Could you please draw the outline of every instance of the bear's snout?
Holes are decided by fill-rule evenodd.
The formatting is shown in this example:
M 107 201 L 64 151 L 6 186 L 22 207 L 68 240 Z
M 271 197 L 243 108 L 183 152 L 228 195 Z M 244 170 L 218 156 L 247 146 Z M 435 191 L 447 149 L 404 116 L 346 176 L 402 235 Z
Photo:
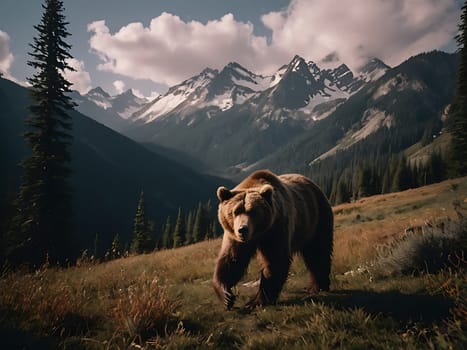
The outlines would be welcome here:
M 238 230 L 239 239 L 240 237 L 242 240 L 246 240 L 248 238 L 249 230 L 247 225 L 241 225 Z
M 235 217 L 234 222 L 234 230 L 235 238 L 237 241 L 244 242 L 248 241 L 253 233 L 254 229 L 253 231 L 252 223 L 248 215 L 244 214 L 240 214 Z

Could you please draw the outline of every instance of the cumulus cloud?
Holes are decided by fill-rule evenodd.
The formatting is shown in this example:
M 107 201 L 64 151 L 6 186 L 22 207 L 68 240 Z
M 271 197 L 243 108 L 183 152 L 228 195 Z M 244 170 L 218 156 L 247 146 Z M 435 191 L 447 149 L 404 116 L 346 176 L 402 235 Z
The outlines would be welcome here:
M 123 93 L 125 88 L 125 84 L 124 82 L 120 80 L 117 80 L 113 82 L 113 85 L 115 89 L 117 94 L 119 94 Z
M 112 33 L 104 21 L 97 21 L 88 25 L 88 30 L 91 34 L 90 43 L 91 50 L 97 54 L 101 61 L 99 69 L 138 79 L 149 79 L 155 82 L 171 85 L 198 73 L 206 67 L 221 68 L 230 61 L 235 61 L 256 72 L 271 73 L 292 58 L 296 53 L 315 61 L 336 62 L 337 58 L 354 69 L 371 57 L 378 57 L 391 65 L 396 65 L 412 55 L 442 47 L 451 41 L 456 31 L 459 9 L 454 0 L 292 0 L 287 10 L 267 13 L 261 17 L 262 22 L 271 32 L 271 38 L 255 35 L 253 23 L 237 21 L 232 14 L 226 14 L 222 18 L 204 23 L 196 21 L 184 21 L 176 15 L 164 13 L 153 19 L 147 27 L 140 23 L 131 23 Z
M 10 38 L 8 34 L 7 33 L 0 30 L 0 73 L 2 73 L 3 74 L 5 78 L 11 79 L 12 78 L 9 71 L 14 59 L 14 57 L 10 50 L 9 41 L 10 43 Z
M 88 25 L 88 30 L 92 33 L 90 41 L 91 49 L 98 54 L 102 62 L 98 68 L 104 70 L 141 79 L 150 79 L 156 82 L 172 85 L 194 74 L 198 73 L 206 67 L 220 68 L 230 61 L 236 61 L 251 67 L 256 66 L 258 62 L 264 63 L 269 52 L 266 38 L 255 36 L 253 32 L 253 24 L 236 21 L 232 14 L 227 14 L 218 20 L 210 21 L 204 24 L 196 21 L 183 22 L 178 16 L 167 13 L 163 13 L 151 21 L 149 27 L 145 27 L 140 23 L 131 23 L 112 34 L 104 21 L 97 21 Z
M 64 71 L 64 76 L 69 82 L 73 84 L 71 88 L 83 94 L 87 93 L 91 88 L 91 78 L 89 72 L 86 71 L 85 66 L 83 61 L 78 60 L 74 58 L 68 59 L 67 60 L 68 65 L 76 71 L 67 70 Z
M 452 40 L 459 16 L 459 10 L 455 0 L 335 0 L 318 1 L 294 0 L 286 11 L 269 13 L 262 17 L 263 24 L 272 30 L 271 47 L 288 56 L 293 52 L 316 61 L 331 57 L 336 57 L 355 69 L 370 57 L 379 57 L 390 65 L 396 65 L 411 56 L 426 51 L 441 48 Z

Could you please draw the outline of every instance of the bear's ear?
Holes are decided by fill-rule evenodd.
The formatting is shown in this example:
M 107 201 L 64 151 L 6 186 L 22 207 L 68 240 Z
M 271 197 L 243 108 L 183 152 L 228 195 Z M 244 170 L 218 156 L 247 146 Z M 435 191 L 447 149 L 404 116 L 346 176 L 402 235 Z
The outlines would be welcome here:
M 217 189 L 217 196 L 219 200 L 219 202 L 222 202 L 229 199 L 233 197 L 233 193 L 230 190 L 223 186 L 222 186 Z
M 262 186 L 259 192 L 263 198 L 264 198 L 269 202 L 271 201 L 273 192 L 274 191 L 273 187 L 270 184 L 266 184 Z

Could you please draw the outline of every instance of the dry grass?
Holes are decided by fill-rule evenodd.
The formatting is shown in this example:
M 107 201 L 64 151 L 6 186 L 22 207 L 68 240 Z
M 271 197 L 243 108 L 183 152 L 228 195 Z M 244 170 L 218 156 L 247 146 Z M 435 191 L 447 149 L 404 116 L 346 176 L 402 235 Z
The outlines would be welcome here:
M 85 290 L 81 289 L 79 285 L 72 285 L 58 278 L 55 274 L 48 270 L 42 269 L 33 274 L 27 274 L 19 273 L 9 274 L 0 280 L 0 304 L 3 312 L 1 319 L 1 324 L 19 323 L 23 329 L 38 328 L 45 334 L 54 336 L 79 335 L 86 333 L 90 325 L 94 323 L 99 319 L 101 315 L 91 315 L 86 312 L 87 306 L 91 301 Z
M 125 289 L 120 290 L 117 299 L 116 305 L 113 311 L 113 317 L 117 324 L 117 329 L 126 331 L 128 335 L 132 338 L 140 337 L 144 340 L 148 338 L 164 331 L 169 319 L 176 307 L 176 303 L 170 300 L 160 283 L 156 278 L 150 279 L 143 273 L 134 284 Z
M 341 273 L 375 258 L 377 251 L 376 247 L 387 244 L 402 237 L 407 229 L 420 227 L 429 222 L 435 222 L 449 218 L 456 219 L 457 215 L 453 202 L 458 202 L 462 210 L 467 210 L 467 178 L 461 178 L 424 187 L 385 195 L 378 195 L 361 199 L 354 203 L 343 204 L 333 208 L 335 216 L 334 262 L 334 273 Z

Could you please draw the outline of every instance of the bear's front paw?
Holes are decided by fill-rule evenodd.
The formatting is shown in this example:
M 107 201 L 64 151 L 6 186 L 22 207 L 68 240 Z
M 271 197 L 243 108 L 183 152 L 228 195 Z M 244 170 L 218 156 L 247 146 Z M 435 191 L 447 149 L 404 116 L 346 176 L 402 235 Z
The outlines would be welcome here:
M 230 291 L 229 290 L 225 290 L 224 293 L 224 304 L 229 311 L 233 306 L 235 301 L 236 296 Z

